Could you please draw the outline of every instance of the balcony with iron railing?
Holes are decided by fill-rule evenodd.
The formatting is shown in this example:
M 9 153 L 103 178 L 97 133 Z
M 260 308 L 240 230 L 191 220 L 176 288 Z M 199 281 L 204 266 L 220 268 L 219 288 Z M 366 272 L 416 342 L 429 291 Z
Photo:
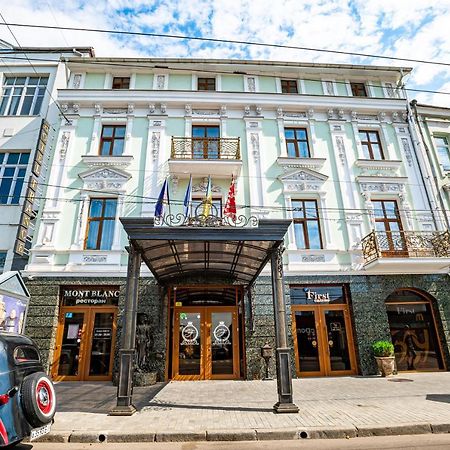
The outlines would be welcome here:
M 240 137 L 227 138 L 199 137 L 172 137 L 171 146 L 171 155 L 169 161 L 169 170 L 182 178 L 191 174 L 194 176 L 204 176 L 208 175 L 225 178 L 239 175 L 242 165 L 240 149 Z
M 364 261 L 365 270 L 401 272 L 407 273 L 412 272 L 447 271 L 450 266 L 450 231 L 444 231 L 373 231 L 368 235 L 363 238 L 361 242 Z

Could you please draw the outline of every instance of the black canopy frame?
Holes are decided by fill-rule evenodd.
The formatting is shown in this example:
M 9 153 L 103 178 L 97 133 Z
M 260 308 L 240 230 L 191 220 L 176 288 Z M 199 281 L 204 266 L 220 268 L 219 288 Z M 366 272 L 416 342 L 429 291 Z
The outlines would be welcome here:
M 119 351 L 120 357 L 119 378 L 116 407 L 111 411 L 111 415 L 131 415 L 136 411 L 132 403 L 132 380 L 135 343 L 138 289 L 141 261 L 145 263 L 159 284 L 165 286 L 176 283 L 180 279 L 201 273 L 205 276 L 223 276 L 233 283 L 250 287 L 270 260 L 271 264 L 275 323 L 277 380 L 279 401 L 274 405 L 275 412 L 298 412 L 298 408 L 293 402 L 290 350 L 287 345 L 286 315 L 283 282 L 283 268 L 282 257 L 284 237 L 291 222 L 290 220 L 260 220 L 257 226 L 191 226 L 187 225 L 177 226 L 156 225 L 153 218 L 137 217 L 120 218 L 129 240 L 129 254 L 125 306 L 123 337 Z

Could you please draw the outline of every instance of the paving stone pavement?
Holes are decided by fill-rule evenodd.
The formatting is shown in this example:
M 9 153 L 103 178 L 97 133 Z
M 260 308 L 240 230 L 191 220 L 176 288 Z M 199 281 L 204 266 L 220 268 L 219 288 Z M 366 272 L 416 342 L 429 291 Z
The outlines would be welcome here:
M 269 430 L 335 427 L 339 428 L 389 427 L 411 424 L 450 424 L 450 372 L 404 374 L 391 378 L 365 377 L 308 378 L 293 380 L 294 398 L 301 411 L 297 414 L 273 414 L 272 407 L 277 399 L 276 381 L 209 381 L 160 383 L 148 388 L 135 388 L 133 397 L 139 412 L 130 417 L 113 417 L 106 415 L 114 404 L 116 388 L 108 383 L 57 383 L 56 388 L 60 404 L 52 432 L 61 434 L 79 431 L 84 432 L 168 433 L 201 432 L 219 430 Z

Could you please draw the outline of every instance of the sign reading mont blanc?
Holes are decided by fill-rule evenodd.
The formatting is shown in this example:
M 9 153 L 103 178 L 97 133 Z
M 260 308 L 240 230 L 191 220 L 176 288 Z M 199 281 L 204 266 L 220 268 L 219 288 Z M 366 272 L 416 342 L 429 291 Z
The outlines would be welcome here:
M 60 294 L 63 306 L 93 306 L 114 305 L 118 304 L 120 293 L 120 286 L 78 286 L 61 286 L 60 290 Z

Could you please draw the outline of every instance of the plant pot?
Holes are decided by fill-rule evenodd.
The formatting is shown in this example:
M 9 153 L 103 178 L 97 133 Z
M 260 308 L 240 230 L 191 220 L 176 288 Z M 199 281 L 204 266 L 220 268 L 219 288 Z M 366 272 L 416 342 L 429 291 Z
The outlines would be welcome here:
M 395 359 L 394 355 L 389 357 L 376 357 L 377 365 L 378 365 L 379 373 L 384 377 L 391 376 L 394 374 L 395 370 Z

